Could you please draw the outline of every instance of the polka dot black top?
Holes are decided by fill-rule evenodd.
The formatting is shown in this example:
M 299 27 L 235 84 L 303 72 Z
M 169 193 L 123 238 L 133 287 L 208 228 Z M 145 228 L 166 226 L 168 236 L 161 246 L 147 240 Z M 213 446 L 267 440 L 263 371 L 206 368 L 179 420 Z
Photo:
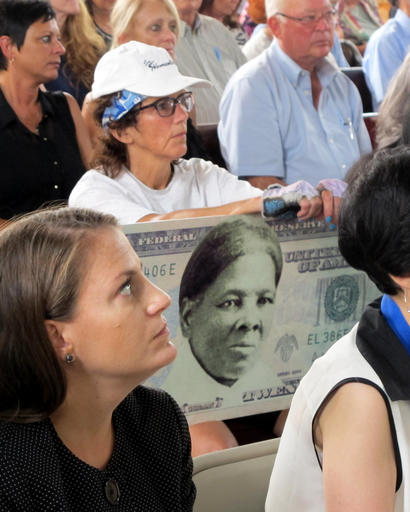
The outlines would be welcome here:
M 8 423 L 0 426 L 0 511 L 83 512 L 127 511 L 162 512 L 192 511 L 195 494 L 195 487 L 192 481 L 192 467 L 189 432 L 184 416 L 172 398 L 164 392 L 139 386 L 115 410 L 113 417 L 115 440 L 112 457 L 104 470 L 96 469 L 77 458 L 59 439 L 50 420 L 27 424 Z

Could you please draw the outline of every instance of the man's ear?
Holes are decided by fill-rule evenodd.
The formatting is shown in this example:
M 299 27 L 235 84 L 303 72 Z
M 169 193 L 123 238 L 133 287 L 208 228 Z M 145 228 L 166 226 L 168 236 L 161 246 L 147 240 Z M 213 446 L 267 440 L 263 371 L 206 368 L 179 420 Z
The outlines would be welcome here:
M 390 274 L 389 273 L 390 278 L 398 285 L 404 290 L 410 290 L 410 277 L 400 276 L 394 276 Z
M 73 354 L 73 347 L 71 342 L 67 341 L 64 335 L 64 323 L 53 320 L 45 320 L 45 327 L 50 341 L 54 349 L 58 359 L 65 362 L 67 354 Z
M 193 300 L 186 297 L 184 297 L 181 305 L 179 313 L 180 321 L 180 325 L 184 338 L 190 338 L 191 332 L 191 324 L 192 314 L 197 301 Z
M 271 16 L 267 21 L 267 23 L 274 37 L 276 38 L 280 37 L 281 33 L 281 23 L 278 16 Z

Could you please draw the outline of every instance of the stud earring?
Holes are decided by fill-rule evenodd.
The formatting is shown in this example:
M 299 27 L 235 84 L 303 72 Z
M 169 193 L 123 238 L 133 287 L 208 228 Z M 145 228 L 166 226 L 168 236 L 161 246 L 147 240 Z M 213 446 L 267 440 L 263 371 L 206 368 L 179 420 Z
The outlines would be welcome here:
M 65 357 L 65 362 L 68 364 L 72 364 L 70 363 L 74 362 L 75 358 L 73 354 L 67 354 Z
M 10 59 L 10 63 L 13 64 L 14 64 L 15 60 L 14 56 L 13 58 Z

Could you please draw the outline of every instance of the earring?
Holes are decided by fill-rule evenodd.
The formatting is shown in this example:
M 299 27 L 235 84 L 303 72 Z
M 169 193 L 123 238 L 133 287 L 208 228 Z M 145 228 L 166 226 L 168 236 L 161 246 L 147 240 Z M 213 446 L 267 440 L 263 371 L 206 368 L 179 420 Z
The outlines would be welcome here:
M 70 363 L 74 362 L 75 358 L 73 354 L 67 354 L 65 357 L 65 362 L 68 364 L 72 364 Z
M 406 306 L 407 312 L 408 313 L 410 313 L 410 310 L 408 304 L 407 306 L 406 290 L 405 288 L 404 291 L 404 302 Z
M 14 56 L 13 58 L 10 59 L 10 63 L 13 64 L 14 64 L 15 60 Z

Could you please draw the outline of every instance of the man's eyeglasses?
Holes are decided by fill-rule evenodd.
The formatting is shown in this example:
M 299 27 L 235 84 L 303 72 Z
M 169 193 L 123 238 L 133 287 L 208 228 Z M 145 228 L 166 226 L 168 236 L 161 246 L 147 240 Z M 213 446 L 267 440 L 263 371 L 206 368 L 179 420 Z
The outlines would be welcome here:
M 304 25 L 309 28 L 314 28 L 320 20 L 324 20 L 327 24 L 332 24 L 335 22 L 336 14 L 336 10 L 332 9 L 325 12 L 321 14 L 312 15 L 308 15 L 299 17 L 290 16 L 284 13 L 279 12 L 275 13 L 275 14 L 300 23 Z
M 194 104 L 194 100 L 192 92 L 184 92 L 175 98 L 169 97 L 160 98 L 152 103 L 148 105 L 141 107 L 139 111 L 149 108 L 155 108 L 158 113 L 160 117 L 168 117 L 172 116 L 175 112 L 177 104 L 180 104 L 184 111 L 188 113 L 192 111 Z

